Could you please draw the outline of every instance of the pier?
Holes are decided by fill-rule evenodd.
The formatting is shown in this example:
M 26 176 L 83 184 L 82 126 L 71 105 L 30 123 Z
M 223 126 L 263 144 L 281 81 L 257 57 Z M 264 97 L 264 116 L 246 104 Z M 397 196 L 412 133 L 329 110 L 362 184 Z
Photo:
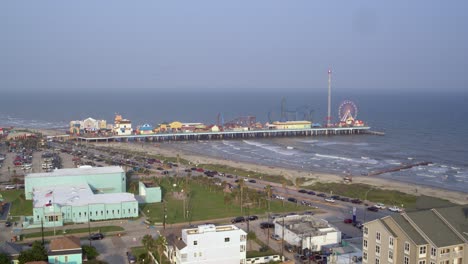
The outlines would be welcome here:
M 186 141 L 209 140 L 242 139 L 257 138 L 280 137 L 297 137 L 326 136 L 343 135 L 368 134 L 370 127 L 334 127 L 330 128 L 313 128 L 307 129 L 263 130 L 228 131 L 212 132 L 198 132 L 162 133 L 143 135 L 112 136 L 104 137 L 76 137 L 75 139 L 80 142 L 116 142 L 139 141 L 161 142 L 168 141 Z
M 418 163 L 402 165 L 397 167 L 385 169 L 378 171 L 369 173 L 367 176 L 376 176 L 382 174 L 391 172 L 395 172 L 403 170 L 410 169 L 414 167 L 421 166 L 427 166 L 433 163 L 431 162 L 420 162 Z

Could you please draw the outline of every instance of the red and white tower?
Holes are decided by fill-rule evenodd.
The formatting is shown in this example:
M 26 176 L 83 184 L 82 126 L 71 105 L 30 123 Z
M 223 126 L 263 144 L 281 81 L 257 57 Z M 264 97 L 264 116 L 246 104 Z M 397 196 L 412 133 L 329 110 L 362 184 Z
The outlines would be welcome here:
M 328 106 L 327 123 L 327 127 L 330 127 L 331 125 L 331 80 L 332 72 L 330 68 L 328 71 Z

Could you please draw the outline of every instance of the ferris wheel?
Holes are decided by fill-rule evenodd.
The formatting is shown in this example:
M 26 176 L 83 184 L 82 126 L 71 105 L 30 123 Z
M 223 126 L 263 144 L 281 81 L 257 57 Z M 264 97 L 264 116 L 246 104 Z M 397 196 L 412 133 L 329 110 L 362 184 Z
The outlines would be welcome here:
M 349 119 L 356 120 L 358 111 L 357 107 L 353 102 L 349 100 L 344 100 L 339 107 L 339 117 L 341 122 L 345 122 Z

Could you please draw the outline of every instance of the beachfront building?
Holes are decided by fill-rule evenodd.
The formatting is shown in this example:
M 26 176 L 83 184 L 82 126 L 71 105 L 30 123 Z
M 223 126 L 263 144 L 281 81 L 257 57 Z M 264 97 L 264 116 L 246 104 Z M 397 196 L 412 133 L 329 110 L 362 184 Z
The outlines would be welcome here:
M 464 205 L 411 212 L 399 214 L 394 214 L 365 223 L 363 229 L 363 263 L 402 263 L 406 264 L 410 263 L 419 264 L 455 264 L 468 263 L 468 205 Z
M 153 203 L 160 202 L 162 201 L 162 197 L 161 188 L 158 186 L 154 186 L 156 185 L 152 182 L 139 182 L 139 195 L 142 199 L 142 203 Z
M 48 253 L 48 263 L 67 264 L 83 264 L 82 249 L 80 241 L 80 238 L 73 236 L 66 236 L 54 239 L 50 243 Z
M 219 263 L 232 264 L 246 264 L 246 248 L 247 236 L 246 232 L 233 225 L 226 225 L 216 226 L 212 224 L 205 225 L 201 225 L 195 228 L 185 229 L 180 230 L 181 235 L 174 233 L 164 234 L 168 243 L 165 253 L 168 257 L 171 263 L 184 264 L 193 264 L 198 263 L 215 264 Z
M 152 126 L 148 124 L 144 124 L 138 127 L 136 132 L 138 133 L 136 134 L 143 135 L 147 135 L 154 134 L 154 130 L 153 126 Z
M 296 247 L 301 250 L 320 251 L 323 246 L 341 244 L 341 232 L 326 221 L 322 219 L 320 219 L 307 215 L 294 215 L 275 219 L 275 234 L 284 239 L 284 241 Z
M 65 223 L 84 223 L 89 221 L 117 219 L 124 218 L 132 218 L 138 216 L 138 203 L 134 195 L 126 192 L 126 179 L 124 171 L 121 167 L 113 166 L 111 167 L 83 167 L 71 169 L 63 169 L 55 170 L 49 173 L 36 173 L 28 174 L 25 178 L 25 195 L 26 199 L 33 200 L 33 217 L 27 217 L 23 225 L 27 228 L 38 227 L 42 225 L 49 227 L 61 226 Z
M 79 135 L 80 134 L 97 132 L 97 131 L 106 129 L 107 127 L 107 121 L 105 120 L 97 120 L 90 117 L 89 118 L 82 120 L 75 120 L 70 122 L 70 126 L 69 130 L 71 134 L 75 134 Z
M 113 130 L 114 134 L 121 136 L 124 135 L 132 135 L 133 131 L 132 129 L 132 125 L 131 121 L 127 119 L 123 119 L 121 115 L 116 115 L 115 118 L 114 122 L 114 126 Z
M 309 121 L 286 121 L 284 122 L 273 122 L 272 124 L 268 124 L 267 127 L 270 129 L 282 130 L 301 129 L 311 129 L 312 123 Z

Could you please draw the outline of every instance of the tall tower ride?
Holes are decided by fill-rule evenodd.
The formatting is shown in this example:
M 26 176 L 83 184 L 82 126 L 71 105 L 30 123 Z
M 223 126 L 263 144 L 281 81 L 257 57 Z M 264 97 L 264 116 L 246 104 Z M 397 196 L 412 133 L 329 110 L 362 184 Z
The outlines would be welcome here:
M 331 119 L 331 78 L 332 72 L 330 68 L 328 71 L 328 108 L 327 123 L 327 127 L 330 127 Z

